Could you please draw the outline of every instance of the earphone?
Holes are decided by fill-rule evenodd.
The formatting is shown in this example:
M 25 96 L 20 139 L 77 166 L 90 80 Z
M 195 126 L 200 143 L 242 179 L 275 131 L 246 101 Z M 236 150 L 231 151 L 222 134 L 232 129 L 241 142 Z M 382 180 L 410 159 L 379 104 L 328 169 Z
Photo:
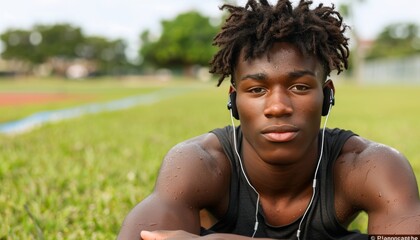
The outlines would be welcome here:
M 231 110 L 231 114 L 235 119 L 239 120 L 239 115 L 237 110 L 236 99 L 236 91 L 233 91 L 229 94 L 229 98 L 227 106 L 228 110 Z
M 321 141 L 321 146 L 320 153 L 314 175 L 312 187 L 313 189 L 311 198 L 299 224 L 296 234 L 297 239 L 300 240 L 302 226 L 307 215 L 313 203 L 316 194 L 317 180 L 317 176 L 323 155 L 325 134 L 326 127 L 331 109 L 335 103 L 334 92 L 330 87 L 326 86 L 323 88 L 324 97 L 322 109 L 322 116 L 326 116 L 323 127 Z M 246 174 L 243 166 L 242 159 L 238 151 L 237 145 L 236 134 L 236 129 L 235 124 L 233 118 L 240 120 L 236 105 L 236 90 L 230 93 L 227 107 L 230 111 L 233 133 L 234 149 L 239 161 L 241 171 L 247 183 L 253 190 L 257 195 L 254 231 L 252 235 L 253 239 L 258 229 L 259 222 L 258 219 L 259 206 L 260 196 L 258 192 L 249 180 Z
M 333 90 L 329 87 L 324 87 L 324 98 L 322 116 L 326 116 L 323 127 L 321 141 L 321 146 L 320 153 L 315 171 L 313 181 L 312 187 L 313 189 L 311 198 L 309 203 L 305 211 L 299 224 L 299 226 L 296 235 L 298 240 L 300 240 L 301 228 L 305 218 L 311 207 L 313 203 L 315 197 L 317 184 L 317 176 L 323 155 L 324 146 L 325 140 L 325 133 L 326 127 L 331 109 L 335 102 L 334 94 Z M 327 106 L 325 100 L 327 96 L 329 100 Z M 324 106 L 325 108 L 327 110 L 324 110 Z M 328 92 L 328 94 L 325 93 Z
M 247 183 L 251 188 L 257 194 L 257 198 L 255 216 L 255 220 L 254 231 L 252 235 L 252 237 L 253 239 L 258 229 L 259 222 L 258 220 L 258 216 L 259 206 L 260 196 L 258 192 L 255 188 L 250 182 L 246 174 L 242 163 L 242 159 L 238 151 L 237 145 L 236 134 L 236 129 L 235 124 L 233 119 L 234 117 L 237 118 L 234 116 L 234 112 L 232 108 L 230 108 L 232 128 L 233 128 L 233 134 L 234 150 L 239 160 L 241 171 Z
M 322 116 L 327 116 L 330 110 L 330 106 L 334 105 L 335 104 L 335 100 L 334 96 L 333 91 L 330 87 L 326 86 L 323 88 L 323 92 L 324 96 L 323 99 L 322 112 Z M 227 106 L 228 110 L 231 110 L 232 114 L 232 115 L 235 119 L 239 120 L 239 116 L 236 103 L 236 91 L 232 91 L 229 95 L 229 100 Z
M 330 110 L 331 110 L 331 106 L 335 105 L 335 101 L 333 89 L 328 86 L 325 86 L 323 89 L 324 98 L 323 99 L 322 112 L 322 116 L 326 116 L 328 115 Z

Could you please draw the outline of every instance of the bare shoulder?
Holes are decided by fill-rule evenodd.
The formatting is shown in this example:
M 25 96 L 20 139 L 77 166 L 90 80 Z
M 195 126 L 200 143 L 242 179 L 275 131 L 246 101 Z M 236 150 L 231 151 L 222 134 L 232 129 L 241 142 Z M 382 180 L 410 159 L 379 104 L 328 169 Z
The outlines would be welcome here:
M 187 175 L 188 173 L 195 174 L 213 174 L 216 172 L 221 171 L 225 172 L 226 168 L 230 168 L 229 162 L 217 137 L 212 133 L 207 133 L 188 140 L 187 140 L 176 145 L 171 149 L 168 152 L 164 159 L 161 170 L 172 169 L 178 169 Z M 183 164 L 188 171 L 184 171 L 179 167 Z M 195 171 L 191 171 L 190 167 L 199 168 Z M 179 166 L 173 166 L 174 164 L 179 164 Z
M 187 201 L 193 202 L 198 207 L 205 207 L 212 204 L 224 194 L 226 184 L 229 180 L 230 174 L 230 165 L 217 137 L 211 133 L 207 133 L 180 143 L 176 145 L 168 152 L 163 161 L 156 184 L 155 192 L 168 193 L 168 188 L 174 190 L 169 193 L 172 196 L 175 191 L 182 192 Z
M 336 189 L 341 195 L 341 199 L 354 209 L 362 210 L 368 212 L 382 211 L 382 209 L 391 209 L 390 204 L 397 204 L 401 206 L 404 204 L 411 204 L 418 201 L 418 191 L 416 179 L 413 171 L 409 162 L 404 155 L 395 149 L 389 146 L 371 141 L 357 136 L 352 136 L 345 144 L 340 155 L 335 164 L 335 179 Z
M 379 167 L 384 167 L 383 171 L 388 167 L 401 167 L 406 168 L 407 171 L 412 171 L 409 163 L 405 156 L 395 149 L 389 146 L 380 143 L 374 142 L 364 138 L 357 136 L 353 136 L 345 143 L 338 159 L 338 163 L 342 164 L 346 171 L 359 170 L 364 169 L 369 170 L 373 170 Z
M 222 211 L 227 201 L 229 184 L 228 183 L 230 175 L 230 164 L 225 155 L 216 136 L 212 133 L 208 133 L 178 144 L 171 149 L 164 158 L 156 183 L 154 190 L 149 196 L 144 199 L 132 209 L 125 219 L 120 231 L 118 239 L 138 239 L 142 230 L 175 229 L 180 229 L 197 234 L 200 232 L 200 210 L 205 209 L 214 210 L 209 212 Z

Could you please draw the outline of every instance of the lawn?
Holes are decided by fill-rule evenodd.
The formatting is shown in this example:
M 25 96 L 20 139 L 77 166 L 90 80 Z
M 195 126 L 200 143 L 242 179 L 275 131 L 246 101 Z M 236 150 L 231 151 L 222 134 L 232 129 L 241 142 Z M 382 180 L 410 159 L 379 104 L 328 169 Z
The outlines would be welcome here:
M 114 239 L 127 212 L 138 202 L 151 192 L 163 156 L 176 143 L 218 127 L 230 124 L 230 117 L 226 109 L 227 95 L 227 83 L 217 89 L 214 83 L 201 84 L 193 83 L 193 91 L 149 105 L 144 105 L 125 110 L 90 115 L 43 126 L 30 132 L 14 136 L 0 135 L 0 239 Z M 363 136 L 399 149 L 410 161 L 418 177 L 420 177 L 420 152 L 417 147 L 420 140 L 420 86 L 358 86 L 337 84 L 336 103 L 327 126 L 351 129 Z M 180 81 L 173 83 L 129 82 L 109 79 L 86 82 L 72 82 L 52 80 L 28 82 L 0 81 L 0 91 L 61 91 L 90 94 L 97 96 L 89 101 L 104 101 L 151 92 L 167 87 L 191 86 L 191 81 Z M 58 109 L 85 103 L 78 100 L 43 106 L 33 105 L 16 108 L 0 108 L 0 120 L 14 120 L 41 110 Z M 362 216 L 351 226 L 365 231 L 366 216 Z

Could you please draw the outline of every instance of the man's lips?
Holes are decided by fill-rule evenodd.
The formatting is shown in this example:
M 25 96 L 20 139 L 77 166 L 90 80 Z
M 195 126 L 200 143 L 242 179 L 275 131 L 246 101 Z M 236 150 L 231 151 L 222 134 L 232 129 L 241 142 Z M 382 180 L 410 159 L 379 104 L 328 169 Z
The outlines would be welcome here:
M 296 126 L 290 125 L 286 124 L 288 125 L 275 125 L 269 126 L 263 129 L 261 132 L 265 138 L 269 141 L 274 142 L 288 142 L 293 140 L 297 135 L 299 130 Z

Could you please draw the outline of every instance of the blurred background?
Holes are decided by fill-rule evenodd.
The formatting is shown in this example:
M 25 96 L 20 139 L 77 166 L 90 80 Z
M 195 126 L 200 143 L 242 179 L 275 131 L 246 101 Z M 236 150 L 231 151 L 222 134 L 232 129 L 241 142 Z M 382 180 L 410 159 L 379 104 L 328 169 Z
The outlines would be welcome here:
M 47 76 L 54 75 L 77 79 L 107 75 L 181 75 L 208 78 L 204 69 L 215 50 L 211 45 L 212 38 L 218 30 L 224 14 L 217 8 L 225 2 L 243 4 L 245 0 L 211 0 L 207 1 L 187 0 L 176 2 L 167 0 L 153 1 L 139 0 L 105 1 L 23 0 L 3 2 L 0 12 L 0 35 L 1 43 L 0 76 L 20 76 L 24 75 Z M 420 16 L 416 11 L 420 6 L 420 1 L 402 0 L 398 1 L 364 0 L 325 0 L 325 4 L 333 3 L 345 15 L 345 21 L 352 29 L 347 33 L 352 40 L 352 63 L 347 74 L 352 80 L 362 82 L 420 82 L 419 64 L 420 40 L 419 34 Z
M 245 0 L 155 0 L 3 0 L 0 4 L 0 239 L 115 239 L 124 218 L 133 207 L 151 192 L 162 160 L 169 149 L 179 142 L 231 123 L 230 115 L 226 109 L 229 81 L 219 88 L 215 88 L 217 77 L 208 74 L 208 63 L 216 50 L 211 43 L 226 13 L 221 12 L 218 7 L 225 3 L 245 4 Z M 409 160 L 420 184 L 420 155 L 418 144 L 420 140 L 420 27 L 420 0 L 324 0 L 327 5 L 334 3 L 344 16 L 346 23 L 352 28 L 347 33 L 351 40 L 351 61 L 349 70 L 339 75 L 331 74 L 336 86 L 336 103 L 327 126 L 350 129 L 364 137 L 390 146 L 402 152 Z M 349 228 L 366 232 L 367 215 L 362 213 Z

